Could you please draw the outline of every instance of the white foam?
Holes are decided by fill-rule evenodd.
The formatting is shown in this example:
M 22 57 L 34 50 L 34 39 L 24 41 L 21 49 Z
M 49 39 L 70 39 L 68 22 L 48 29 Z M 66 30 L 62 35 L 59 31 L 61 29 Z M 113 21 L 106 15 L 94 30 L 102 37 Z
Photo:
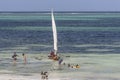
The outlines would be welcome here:
M 93 51 L 102 52 L 105 51 L 103 52 L 112 51 L 115 49 L 96 49 L 92 48 L 94 49 L 88 49 L 85 51 Z
M 82 45 L 72 45 L 75 47 L 97 47 L 101 46 L 108 47 L 120 47 L 120 45 L 118 44 L 114 45 L 102 44 L 84 44 Z

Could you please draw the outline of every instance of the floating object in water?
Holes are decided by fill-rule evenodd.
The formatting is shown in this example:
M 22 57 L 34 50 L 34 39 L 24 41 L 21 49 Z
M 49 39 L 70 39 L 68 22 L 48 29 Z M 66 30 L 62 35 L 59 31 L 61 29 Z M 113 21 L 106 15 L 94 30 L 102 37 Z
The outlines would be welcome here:
M 80 68 L 80 66 L 78 65 L 74 66 L 71 66 L 71 68 Z

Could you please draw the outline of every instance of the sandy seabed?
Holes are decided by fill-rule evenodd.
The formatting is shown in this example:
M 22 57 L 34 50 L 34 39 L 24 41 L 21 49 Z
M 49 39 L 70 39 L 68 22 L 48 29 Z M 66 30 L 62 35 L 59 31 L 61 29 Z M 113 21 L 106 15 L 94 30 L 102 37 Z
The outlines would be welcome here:
M 54 62 L 47 59 L 46 59 L 43 54 L 42 57 L 37 57 L 42 55 L 38 55 L 40 54 L 34 56 L 31 54 L 32 55 L 27 54 L 27 56 L 28 64 L 24 65 L 25 64 L 21 63 L 23 61 L 18 59 L 17 66 L 13 66 L 11 61 L 13 61 L 8 57 L 11 55 L 5 55 L 0 54 L 0 56 L 4 56 L 4 58 L 2 57 L 0 61 L 0 80 L 42 80 L 40 72 L 43 71 L 48 71 L 48 80 L 120 80 L 120 63 L 119 65 L 120 58 L 120 54 L 103 54 L 105 55 L 99 54 L 67 54 L 68 57 L 64 57 L 64 61 L 66 64 L 66 65 L 61 67 L 64 69 L 60 70 L 53 70 L 52 67 Z M 80 69 L 70 68 L 67 67 L 67 63 L 69 63 L 73 65 L 78 64 L 80 65 Z M 63 56 L 65 56 L 64 54 Z

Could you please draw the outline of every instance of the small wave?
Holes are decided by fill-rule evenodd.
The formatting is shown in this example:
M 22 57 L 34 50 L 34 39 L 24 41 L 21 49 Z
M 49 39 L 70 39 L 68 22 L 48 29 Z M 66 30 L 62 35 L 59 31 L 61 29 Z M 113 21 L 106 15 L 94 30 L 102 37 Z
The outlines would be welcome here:
M 81 45 L 73 45 L 73 47 L 102 47 L 100 46 L 107 47 L 120 47 L 120 45 L 116 45 L 112 44 L 114 45 L 104 44 L 85 44 Z
M 92 51 L 103 52 L 113 51 L 115 49 L 88 49 L 85 51 Z

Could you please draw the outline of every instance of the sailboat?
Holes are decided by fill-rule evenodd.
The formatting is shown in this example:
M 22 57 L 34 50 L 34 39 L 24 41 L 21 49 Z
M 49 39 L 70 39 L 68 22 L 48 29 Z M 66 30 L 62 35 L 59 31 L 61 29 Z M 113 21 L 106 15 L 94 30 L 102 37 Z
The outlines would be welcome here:
M 55 61 L 59 61 L 58 62 L 60 65 L 63 60 L 59 57 L 61 56 L 58 56 L 57 51 L 58 53 L 58 45 L 57 47 L 58 43 L 57 36 L 57 32 L 56 25 L 54 17 L 53 10 L 52 10 L 51 14 L 52 24 L 53 38 L 53 45 L 54 51 L 52 51 L 48 57 L 50 58 L 48 59 L 51 59 Z
M 54 66 L 52 66 L 55 71 L 57 68 L 57 70 L 61 70 L 61 64 L 63 60 L 60 56 L 59 57 L 57 51 L 58 53 L 58 45 L 57 34 L 57 30 L 54 16 L 53 11 L 53 9 L 51 13 L 52 24 L 53 38 L 53 49 L 55 50 L 50 53 L 50 57 L 49 58 L 53 60 L 54 60 L 53 65 Z
M 48 57 L 50 57 L 48 58 L 54 60 L 53 67 L 53 68 L 59 70 L 57 69 L 61 70 L 62 68 L 61 69 L 61 64 L 63 61 L 63 60 L 60 55 L 59 57 L 57 51 L 58 53 L 58 45 L 57 34 L 57 30 L 54 16 L 53 11 L 53 9 L 51 13 L 52 24 L 53 38 L 53 45 L 54 51 L 52 51 Z M 72 66 L 72 68 L 80 68 L 80 66 L 78 65 L 76 66 Z
M 57 55 L 57 49 L 58 51 L 57 42 L 57 32 L 56 25 L 53 13 L 53 11 L 51 12 L 52 24 L 53 35 L 54 47 L 54 54 Z

